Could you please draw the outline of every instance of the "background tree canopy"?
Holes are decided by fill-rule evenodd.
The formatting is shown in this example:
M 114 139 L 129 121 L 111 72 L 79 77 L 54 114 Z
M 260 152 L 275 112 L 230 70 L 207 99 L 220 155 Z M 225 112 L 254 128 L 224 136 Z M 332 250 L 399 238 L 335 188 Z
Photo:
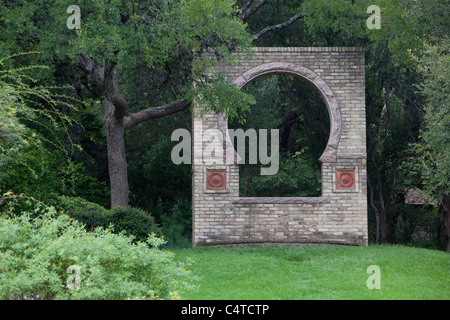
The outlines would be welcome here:
M 380 0 L 375 3 L 381 10 L 381 29 L 367 29 L 367 8 L 375 2 L 367 0 L 237 0 L 77 1 L 81 11 L 81 30 L 66 28 L 67 7 L 73 4 L 70 0 L 4 1 L 0 2 L 0 189 L 44 199 L 52 194 L 80 197 L 108 208 L 120 205 L 140 208 L 153 215 L 169 238 L 182 243 L 189 243 L 191 183 L 190 166 L 177 166 L 170 162 L 171 132 L 178 128 L 190 129 L 190 102 L 199 93 L 212 108 L 245 121 L 246 126 L 255 128 L 267 126 L 280 128 L 283 153 L 279 175 L 266 182 L 260 177 L 251 177 L 251 166 L 241 169 L 241 193 L 249 195 L 269 195 L 268 184 L 276 183 L 283 195 L 317 195 L 317 186 L 303 184 L 301 177 L 287 174 L 301 170 L 309 180 L 317 176 L 322 140 L 327 140 L 328 116 L 321 102 L 305 84 L 285 76 L 262 78 L 239 91 L 219 76 L 210 78 L 204 71 L 216 61 L 232 59 L 230 53 L 239 46 L 245 50 L 253 46 L 354 46 L 366 48 L 366 90 L 370 240 L 374 242 L 402 243 L 449 250 L 449 152 L 448 1 L 417 0 Z M 407 191 L 415 188 L 427 191 L 436 204 L 410 205 L 405 203 Z M 270 117 L 261 117 L 257 110 L 269 110 Z

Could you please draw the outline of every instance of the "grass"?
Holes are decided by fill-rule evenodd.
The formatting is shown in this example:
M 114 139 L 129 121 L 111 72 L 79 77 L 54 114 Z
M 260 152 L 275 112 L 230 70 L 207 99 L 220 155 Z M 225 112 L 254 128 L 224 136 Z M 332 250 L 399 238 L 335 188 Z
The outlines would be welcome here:
M 400 246 L 372 245 L 367 247 L 344 247 L 328 246 L 238 248 L 208 247 L 172 250 L 175 254 L 178 261 L 194 260 L 188 268 L 198 278 L 196 288 L 182 294 L 182 298 L 192 300 L 339 300 L 370 300 L 375 299 L 398 300 L 450 300 L 450 254 L 440 251 Z M 374 273 L 367 273 L 367 268 L 372 265 L 377 265 L 380 269 L 380 289 L 367 289 L 367 280 Z

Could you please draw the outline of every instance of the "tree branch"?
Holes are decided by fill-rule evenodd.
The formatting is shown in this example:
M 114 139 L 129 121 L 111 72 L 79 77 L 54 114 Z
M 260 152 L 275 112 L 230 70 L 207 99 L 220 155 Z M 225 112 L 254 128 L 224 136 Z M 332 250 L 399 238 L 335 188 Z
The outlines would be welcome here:
M 105 99 L 109 100 L 113 105 L 115 109 L 114 114 L 115 118 L 119 120 L 124 117 L 127 109 L 127 104 L 125 99 L 120 95 L 116 80 L 116 75 L 114 69 L 115 65 L 111 63 L 105 65 L 105 68 L 98 66 L 93 59 L 89 58 L 82 54 L 78 54 L 78 66 L 80 69 L 91 77 L 95 84 L 103 94 Z
M 191 103 L 187 99 L 182 99 L 181 101 L 157 107 L 153 107 L 145 109 L 131 115 L 124 118 L 124 129 L 127 130 L 136 125 L 142 122 L 152 119 L 163 117 L 189 108 Z
M 116 81 L 115 71 L 114 70 L 115 64 L 107 63 L 105 67 L 104 78 L 103 92 L 106 98 L 113 104 L 115 108 L 114 113 L 115 118 L 119 120 L 125 116 L 127 109 L 127 103 L 125 99 L 120 95 L 118 87 Z
M 102 91 L 103 91 L 104 79 L 104 68 L 101 67 L 96 64 L 95 61 L 89 58 L 82 54 L 78 54 L 78 68 L 91 77 L 97 87 Z
M 268 0 L 259 0 L 254 3 L 253 4 L 254 0 L 250 0 L 246 2 L 241 9 L 240 13 L 238 14 L 238 18 L 244 21 L 251 15 L 260 9 L 267 1 Z
M 368 178 L 367 180 L 370 193 L 370 204 L 375 213 L 376 221 L 376 242 L 379 243 L 380 237 L 380 227 L 379 229 L 380 221 L 380 214 L 374 202 L 374 190 L 371 183 L 370 179 Z
M 307 16 L 302 13 L 299 13 L 295 15 L 288 20 L 282 23 L 276 25 L 270 26 L 267 27 L 261 30 L 254 38 L 254 40 L 256 40 L 260 38 L 263 35 L 274 30 L 280 29 L 286 27 L 290 25 L 296 21 Z
M 238 17 L 239 19 L 244 20 L 245 13 L 253 2 L 255 0 L 248 0 L 242 7 L 238 15 Z

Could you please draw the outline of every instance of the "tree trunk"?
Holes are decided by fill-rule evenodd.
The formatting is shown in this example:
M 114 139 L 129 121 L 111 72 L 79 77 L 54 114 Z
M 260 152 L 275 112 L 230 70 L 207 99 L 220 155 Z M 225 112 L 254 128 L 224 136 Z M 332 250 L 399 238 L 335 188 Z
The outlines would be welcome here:
M 443 206 L 444 222 L 443 220 L 444 234 L 444 251 L 450 253 L 450 194 L 448 194 L 443 196 L 443 203 L 442 201 Z
M 115 108 L 109 100 L 104 99 L 105 109 L 104 124 L 106 132 L 107 145 L 108 165 L 111 193 L 111 208 L 118 206 L 128 207 L 129 203 L 129 188 L 127 174 L 127 165 L 125 153 L 124 128 L 123 123 L 123 117 L 118 119 L 115 115 Z
M 371 204 L 376 214 L 377 218 L 377 224 L 376 243 L 380 244 L 385 242 L 386 240 L 387 223 L 386 216 L 386 211 L 384 199 L 383 194 L 383 186 L 379 169 L 375 157 L 375 145 L 372 137 L 369 130 L 368 133 L 369 139 L 371 143 L 370 147 L 371 149 L 371 157 L 372 163 L 374 167 L 377 179 L 377 184 L 380 206 L 378 210 L 373 201 L 374 196 L 373 193 L 373 189 L 371 189 L 371 196 L 372 202 Z M 371 180 L 368 179 L 369 185 Z
M 377 241 L 377 243 L 385 243 L 387 239 L 387 227 L 386 212 L 384 208 L 382 207 L 379 212 L 380 213 L 379 220 L 379 227 L 378 225 L 379 233 L 379 238 Z

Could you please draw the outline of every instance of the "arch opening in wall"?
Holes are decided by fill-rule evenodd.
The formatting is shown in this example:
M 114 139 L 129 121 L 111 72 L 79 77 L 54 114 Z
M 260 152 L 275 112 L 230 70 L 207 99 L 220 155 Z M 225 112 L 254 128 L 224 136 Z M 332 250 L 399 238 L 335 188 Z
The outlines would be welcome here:
M 336 162 L 337 150 L 341 136 L 342 126 L 340 109 L 337 100 L 332 91 L 322 78 L 312 71 L 304 67 L 292 63 L 276 62 L 271 62 L 257 66 L 241 74 L 234 82 L 240 90 L 242 89 L 254 80 L 269 75 L 281 75 L 300 78 L 311 85 L 319 94 L 325 103 L 328 111 L 329 121 L 329 133 L 327 142 L 319 159 L 319 163 L 332 163 Z M 219 126 L 224 129 L 228 129 L 228 122 L 224 118 L 219 120 Z M 232 144 L 230 137 L 228 135 L 226 143 Z M 244 192 L 240 193 L 245 195 L 245 190 L 240 189 Z M 245 176 L 244 181 L 245 184 Z
M 249 163 L 249 137 L 246 142 L 245 155 L 246 162 L 239 165 L 239 197 L 321 197 L 321 165 L 319 159 L 327 145 L 330 127 L 328 111 L 324 100 L 316 88 L 299 77 L 291 74 L 274 74 L 262 76 L 250 81 L 240 89 L 255 97 L 256 102 L 245 116 L 245 123 L 240 123 L 236 121 L 228 121 L 228 129 L 240 129 L 249 133 L 252 129 L 258 142 L 260 139 L 259 130 L 264 129 L 269 132 L 273 129 L 278 130 L 279 138 L 279 165 L 277 173 L 272 175 L 261 175 L 261 163 L 253 164 Z M 270 147 L 270 133 L 267 143 Z M 233 142 L 236 150 L 236 137 Z M 269 146 L 268 153 L 272 152 Z

